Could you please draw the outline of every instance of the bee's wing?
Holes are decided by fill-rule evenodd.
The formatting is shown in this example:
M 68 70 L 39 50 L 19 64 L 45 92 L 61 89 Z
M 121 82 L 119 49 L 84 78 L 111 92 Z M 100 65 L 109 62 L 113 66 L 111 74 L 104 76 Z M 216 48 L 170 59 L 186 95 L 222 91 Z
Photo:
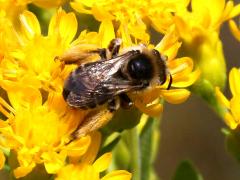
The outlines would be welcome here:
M 122 93 L 140 89 L 143 87 L 143 84 L 135 84 L 130 81 L 126 80 L 117 79 L 113 79 L 111 80 L 102 82 L 102 83 L 97 86 L 94 90 L 92 89 L 88 89 L 79 93 L 70 92 L 67 98 L 67 101 L 70 106 L 82 108 L 95 107 L 95 105 L 99 105 L 104 103 L 112 99 L 116 96 Z
M 104 61 L 100 61 L 86 64 L 86 65 L 75 70 L 72 75 L 65 85 L 65 91 L 68 91 L 66 100 L 70 106 L 83 108 L 86 107 L 94 107 L 94 105 L 105 103 L 107 101 L 113 99 L 117 95 L 121 93 L 130 91 L 136 89 L 142 88 L 142 84 L 136 84 L 129 80 L 123 78 L 117 75 L 121 67 L 124 62 L 129 60 L 133 56 L 140 52 L 134 51 L 130 51 L 122 55 L 112 59 Z

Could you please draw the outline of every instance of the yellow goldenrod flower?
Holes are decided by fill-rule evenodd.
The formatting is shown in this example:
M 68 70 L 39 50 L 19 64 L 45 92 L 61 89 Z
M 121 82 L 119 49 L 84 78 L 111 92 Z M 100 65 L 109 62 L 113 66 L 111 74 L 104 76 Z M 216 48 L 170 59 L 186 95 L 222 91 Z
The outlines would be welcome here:
M 87 151 L 82 157 L 70 159 L 71 164 L 69 164 L 62 168 L 58 171 L 56 180 L 64 180 L 66 179 L 73 180 L 77 179 L 82 180 L 112 180 L 118 179 L 125 180 L 129 180 L 131 179 L 131 175 L 129 172 L 121 170 L 115 170 L 105 175 L 104 177 L 100 178 L 100 173 L 104 171 L 108 168 L 111 161 L 111 153 L 106 153 L 97 159 L 96 158 L 99 151 L 100 146 L 101 142 L 101 134 L 97 132 L 93 132 L 92 134 L 91 132 L 91 138 L 96 142 L 92 142 L 89 147 Z
M 56 173 L 61 167 L 65 165 L 65 161 L 67 157 L 77 157 L 81 156 L 86 152 L 92 139 L 88 136 L 77 139 L 75 139 L 69 143 L 72 134 L 84 118 L 84 111 L 69 110 L 63 99 L 61 94 L 57 93 L 49 93 L 46 101 L 42 102 L 42 97 L 41 93 L 30 85 L 19 85 L 13 84 L 8 84 L 7 90 L 10 102 L 12 106 L 8 105 L 1 97 L 0 102 L 1 104 L 0 109 L 1 113 L 7 117 L 7 121 L 0 120 L 1 124 L 0 129 L 1 135 L 0 144 L 2 147 L 10 149 L 13 154 L 16 154 L 19 165 L 14 171 L 14 175 L 18 178 L 26 175 L 31 172 L 34 167 L 38 164 L 44 164 L 47 173 L 52 174 Z M 93 142 L 98 144 L 96 138 Z
M 77 30 L 77 21 L 75 15 L 72 13 L 66 13 L 60 9 L 52 18 L 50 22 L 48 34 L 49 35 L 45 36 L 41 35 L 41 29 L 38 21 L 36 17 L 32 12 L 26 11 L 20 15 L 21 30 L 16 33 L 12 34 L 15 39 L 17 46 L 11 49 L 11 52 L 8 53 L 8 57 L 11 57 L 11 60 L 7 59 L 1 62 L 1 66 L 2 84 L 7 83 L 7 81 L 20 82 L 30 84 L 38 88 L 42 88 L 48 91 L 55 89 L 56 90 L 61 91 L 64 78 L 67 76 L 70 71 L 65 69 L 62 72 L 62 66 L 61 62 L 53 60 L 58 56 L 64 52 L 69 47 L 71 42 L 75 35 Z
M 239 126 L 240 122 L 240 73 L 239 69 L 233 67 L 229 74 L 229 81 L 230 89 L 232 94 L 232 98 L 229 100 L 224 96 L 218 87 L 216 89 L 216 94 L 219 101 L 227 110 L 226 111 L 223 115 L 225 120 L 225 122 L 231 129 L 235 129 Z
M 10 54 L 10 53 L 13 49 L 17 48 L 18 44 L 16 41 L 16 35 L 14 31 L 13 25 L 9 18 L 7 18 L 7 16 L 5 12 L 0 10 L 0 58 L 9 58 Z
M 68 179 L 69 180 L 77 180 L 75 179 L 82 180 L 118 180 L 116 179 L 123 180 L 130 180 L 131 178 L 131 173 L 128 172 L 123 170 L 115 170 L 109 173 L 102 177 L 100 177 L 100 173 L 106 170 L 108 167 L 110 163 L 111 159 L 111 153 L 106 153 L 100 157 L 94 162 L 89 162 L 81 161 L 80 163 L 74 164 L 70 164 L 64 167 L 58 172 L 56 180 L 64 180 Z
M 225 83 L 226 75 L 225 61 L 222 49 L 222 44 L 219 38 L 219 34 L 220 26 L 227 20 L 235 16 L 240 13 L 239 6 L 233 6 L 233 1 L 229 1 L 225 4 L 225 0 L 218 1 L 218 0 L 209 1 L 191 0 L 191 11 L 186 10 L 184 11 L 179 11 L 174 18 L 175 24 L 177 28 L 182 42 L 183 40 L 182 50 L 185 55 L 190 56 L 194 59 L 196 63 L 200 68 L 202 72 L 202 78 L 204 78 L 208 81 L 215 86 L 223 87 Z M 212 74 L 212 70 L 214 67 L 214 77 Z
M 0 3 L 0 11 L 5 13 L 8 18 L 13 22 L 15 23 L 17 22 L 17 18 L 20 13 L 25 9 L 26 9 L 26 5 L 28 4 L 21 2 L 21 0 L 1 0 Z
M 240 13 L 239 5 L 234 6 L 233 1 L 224 2 L 226 0 L 215 0 L 211 1 L 203 0 L 204 1 L 196 0 L 191 0 L 191 4 L 184 10 L 182 9 L 174 14 L 174 25 L 175 25 L 179 35 L 179 39 L 182 43 L 181 50 L 180 48 L 181 55 L 187 56 L 192 58 L 197 66 L 201 71 L 201 77 L 192 87 L 192 91 L 200 95 L 219 112 L 219 110 L 216 104 L 216 98 L 214 94 L 214 87 L 219 86 L 220 88 L 224 88 L 226 80 L 226 68 L 224 55 L 221 41 L 219 37 L 220 28 L 223 23 L 228 20 L 234 17 Z
M 56 180 L 64 180 L 66 179 L 73 180 L 77 179 L 82 180 L 113 180 L 117 179 L 122 180 L 129 180 L 131 179 L 131 175 L 130 173 L 126 171 L 120 170 L 113 171 L 104 176 L 105 177 L 100 178 L 100 172 L 104 171 L 106 167 L 102 167 L 105 166 L 106 166 L 106 162 L 102 162 L 105 161 L 107 161 L 110 155 L 111 154 L 106 154 L 96 160 L 93 165 L 90 165 L 82 163 L 75 165 L 71 164 L 66 166 L 67 167 L 62 168 L 57 177 Z
M 107 24 L 112 23 L 116 26 L 118 26 L 117 30 L 117 34 L 121 37 L 123 37 L 125 33 L 129 33 L 132 37 L 136 39 L 141 40 L 146 43 L 150 42 L 149 41 L 149 35 L 147 32 L 147 27 L 146 23 L 149 21 L 153 23 L 153 25 L 158 25 L 157 28 L 164 31 L 172 24 L 172 13 L 187 6 L 189 0 L 172 0 L 167 2 L 163 0 L 156 0 L 152 1 L 142 0 L 137 1 L 127 0 L 126 1 L 118 0 L 117 1 L 113 0 L 106 1 L 100 0 L 75 0 L 70 4 L 75 10 L 81 13 L 91 14 L 99 21 L 103 24 Z
M 67 0 L 30 0 L 1 0 L 0 3 L 0 10 L 5 12 L 7 16 L 14 24 L 18 24 L 18 17 L 23 11 L 27 9 L 27 5 L 31 3 L 43 8 L 50 8 L 59 7 L 67 1 Z

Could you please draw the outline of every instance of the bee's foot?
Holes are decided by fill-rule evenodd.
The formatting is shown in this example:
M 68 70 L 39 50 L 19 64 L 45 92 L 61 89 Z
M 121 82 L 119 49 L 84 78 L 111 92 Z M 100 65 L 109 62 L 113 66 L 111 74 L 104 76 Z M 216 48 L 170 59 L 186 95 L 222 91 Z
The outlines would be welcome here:
M 117 110 L 118 108 L 119 110 L 120 104 L 119 99 L 117 100 L 118 99 L 114 99 L 108 102 L 108 110 L 111 112 L 113 112 Z

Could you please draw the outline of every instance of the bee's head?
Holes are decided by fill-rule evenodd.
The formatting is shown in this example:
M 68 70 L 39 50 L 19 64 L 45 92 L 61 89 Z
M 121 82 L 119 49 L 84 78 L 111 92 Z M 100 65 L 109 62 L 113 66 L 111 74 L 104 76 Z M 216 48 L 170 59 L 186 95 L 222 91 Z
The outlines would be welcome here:
M 167 68 L 166 63 L 167 57 L 160 54 L 157 50 L 153 49 L 147 49 L 146 47 L 142 47 L 139 51 L 140 53 L 130 59 L 127 66 L 127 70 L 130 76 L 133 80 L 137 80 L 157 83 L 158 84 L 164 84 L 167 78 Z
M 154 67 L 151 61 L 150 57 L 143 53 L 140 53 L 130 59 L 127 66 L 127 70 L 131 78 L 135 80 L 148 81 L 150 81 L 154 76 Z

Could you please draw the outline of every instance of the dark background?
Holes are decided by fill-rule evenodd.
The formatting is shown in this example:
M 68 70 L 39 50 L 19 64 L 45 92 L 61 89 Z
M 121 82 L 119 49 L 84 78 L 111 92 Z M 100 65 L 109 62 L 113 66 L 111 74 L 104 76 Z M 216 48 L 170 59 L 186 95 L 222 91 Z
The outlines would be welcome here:
M 221 131 L 222 128 L 226 127 L 222 120 L 207 106 L 205 102 L 195 95 L 192 95 L 185 103 L 178 105 L 171 105 L 167 104 L 165 107 L 163 117 L 161 124 L 161 138 L 159 150 L 159 155 L 156 161 L 157 174 L 161 177 L 162 180 L 169 180 L 173 175 L 178 164 L 185 159 L 190 159 L 200 172 L 205 180 L 240 180 L 240 165 L 227 151 L 225 147 L 224 135 Z M 231 34 L 227 24 L 225 24 L 221 32 L 221 38 L 223 41 L 223 46 L 228 72 L 233 66 L 240 67 L 240 44 Z M 225 93 L 231 98 L 228 88 Z

